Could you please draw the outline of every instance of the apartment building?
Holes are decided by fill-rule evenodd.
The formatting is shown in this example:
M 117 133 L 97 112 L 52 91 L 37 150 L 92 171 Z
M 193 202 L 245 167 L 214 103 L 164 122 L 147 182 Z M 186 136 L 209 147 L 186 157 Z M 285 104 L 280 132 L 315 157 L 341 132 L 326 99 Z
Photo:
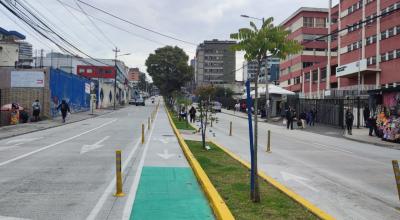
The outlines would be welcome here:
M 292 31 L 290 38 L 297 40 L 305 47 L 301 54 L 293 55 L 281 61 L 281 72 L 280 81 L 282 86 L 305 97 L 312 98 L 322 98 L 328 96 L 363 95 L 369 90 L 398 85 L 400 81 L 400 74 L 398 70 L 400 66 L 400 0 L 340 0 L 338 5 L 333 6 L 330 0 L 328 9 L 302 8 L 297 11 L 282 23 L 285 28 Z M 325 35 L 324 33 L 331 34 L 327 37 L 319 37 Z
M 223 85 L 228 84 L 235 84 L 235 77 L 236 59 L 235 52 L 230 47 L 236 43 L 235 41 L 222 41 L 214 39 L 210 41 L 205 41 L 198 46 L 196 51 L 195 66 L 196 85 L 213 84 L 219 84 Z
M 302 94 L 321 90 L 326 88 L 328 84 L 334 84 L 335 80 L 328 80 L 330 75 L 326 67 L 326 64 L 328 60 L 328 42 L 326 38 L 324 38 L 328 33 L 328 24 L 329 10 L 324 8 L 312 8 L 304 7 L 299 9 L 285 20 L 281 25 L 287 30 L 292 31 L 288 38 L 296 40 L 303 45 L 303 51 L 297 54 L 288 56 L 285 60 L 281 60 L 280 67 L 280 85 L 285 88 L 291 91 Z M 331 56 L 336 55 L 334 49 L 333 52 L 331 50 Z
M 265 59 L 262 63 L 259 76 L 259 81 L 260 83 L 264 83 L 266 82 L 265 73 L 267 72 L 269 82 L 274 82 L 278 81 L 279 77 L 279 69 L 280 59 L 276 57 L 268 57 L 267 60 L 267 71 L 265 68 L 266 64 Z M 256 61 L 244 61 L 243 64 L 243 79 L 245 82 L 248 78 L 251 82 L 254 82 L 255 74 L 256 76 L 258 66 L 258 62 Z

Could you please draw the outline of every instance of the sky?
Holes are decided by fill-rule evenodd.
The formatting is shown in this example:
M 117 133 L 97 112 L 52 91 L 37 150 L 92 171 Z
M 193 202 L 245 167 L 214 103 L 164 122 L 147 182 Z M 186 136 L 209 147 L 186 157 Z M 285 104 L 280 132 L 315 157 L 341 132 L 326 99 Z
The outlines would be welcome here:
M 113 59 L 114 55 L 113 48 L 117 47 L 121 50 L 120 54 L 131 53 L 128 55 L 119 57 L 128 67 L 139 67 L 141 71 L 146 72 L 145 61 L 150 53 L 154 53 L 155 49 L 168 45 L 182 47 L 190 59 L 194 58 L 197 45 L 204 41 L 213 39 L 228 40 L 231 33 L 237 32 L 239 28 L 248 26 L 250 20 L 239 16 L 243 14 L 260 18 L 274 17 L 275 24 L 279 24 L 294 12 L 301 7 L 328 7 L 328 0 L 197 0 L 81 0 L 144 27 L 193 43 L 192 44 L 184 43 L 166 38 L 115 19 L 101 12 L 95 10 L 80 3 L 79 6 L 87 13 L 97 18 L 88 19 L 86 15 L 80 11 L 76 0 L 18 0 L 33 7 L 63 36 L 83 51 L 93 57 Z M 0 27 L 9 30 L 16 30 L 25 35 L 27 41 L 33 44 L 34 50 L 56 51 L 57 47 L 47 40 L 39 36 L 35 32 L 0 5 Z M 243 53 L 238 51 L 236 63 L 237 67 L 241 67 L 243 60 Z M 238 71 L 236 75 L 237 80 L 241 79 L 242 72 Z M 105 20 L 107 24 L 97 19 Z

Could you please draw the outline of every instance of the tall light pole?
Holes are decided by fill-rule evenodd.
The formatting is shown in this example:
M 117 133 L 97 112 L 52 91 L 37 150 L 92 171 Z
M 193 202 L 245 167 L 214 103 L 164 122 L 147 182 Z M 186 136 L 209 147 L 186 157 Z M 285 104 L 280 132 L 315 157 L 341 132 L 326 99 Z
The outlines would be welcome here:
M 113 48 L 113 52 L 115 52 L 114 69 L 115 67 L 114 82 L 114 95 L 113 100 L 114 98 L 113 107 L 114 111 L 116 108 L 116 95 L 117 79 L 118 70 L 117 63 L 117 57 L 122 56 L 130 55 L 132 53 L 121 54 L 123 55 L 118 55 L 118 54 L 120 51 L 116 46 L 114 50 Z

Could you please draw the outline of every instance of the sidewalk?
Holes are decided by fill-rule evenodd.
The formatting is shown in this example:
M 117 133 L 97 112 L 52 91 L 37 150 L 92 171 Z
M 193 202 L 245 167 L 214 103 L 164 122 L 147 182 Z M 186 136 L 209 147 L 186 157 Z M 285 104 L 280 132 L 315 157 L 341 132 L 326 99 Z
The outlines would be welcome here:
M 73 113 L 67 116 L 66 123 L 62 123 L 62 120 L 60 116 L 53 119 L 45 120 L 37 122 L 21 123 L 21 124 L 5 126 L 0 127 L 0 140 L 3 139 L 21 135 L 34 132 L 48 129 L 68 124 L 77 122 L 96 117 L 113 112 L 113 109 L 95 109 L 93 116 L 90 111 L 83 112 Z
M 334 137 L 340 137 L 362 143 L 371 144 L 378 146 L 391 148 L 395 149 L 400 150 L 400 144 L 383 141 L 379 138 L 375 136 L 369 136 L 368 134 L 369 132 L 367 128 L 362 128 L 358 129 L 353 127 L 353 135 L 348 135 L 343 129 L 336 127 L 329 126 L 316 123 L 316 125 L 311 127 L 307 126 L 303 131 L 308 132 Z M 230 110 L 223 109 L 222 112 L 223 113 L 247 119 L 247 114 L 242 112 L 234 112 Z M 282 120 L 273 119 L 268 123 L 272 124 L 282 126 L 284 126 Z M 296 124 L 294 122 L 294 129 L 302 130 L 303 129 L 298 129 Z M 261 119 L 260 122 L 266 123 L 265 119 Z

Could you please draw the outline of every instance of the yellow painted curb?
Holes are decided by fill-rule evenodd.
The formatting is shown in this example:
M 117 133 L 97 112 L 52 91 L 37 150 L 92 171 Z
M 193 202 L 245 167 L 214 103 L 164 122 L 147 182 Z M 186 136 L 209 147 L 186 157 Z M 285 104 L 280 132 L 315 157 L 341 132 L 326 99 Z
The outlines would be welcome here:
M 211 182 L 209 178 L 196 159 L 190 150 L 183 138 L 174 124 L 170 115 L 167 109 L 166 110 L 170 124 L 177 138 L 180 145 L 194 172 L 196 176 L 198 181 L 202 187 L 211 204 L 214 213 L 219 220 L 231 220 L 235 219 L 224 201 L 216 189 Z
M 322 210 L 301 196 L 280 183 L 271 177 L 260 171 L 259 170 L 258 175 L 267 182 L 276 188 L 307 209 L 312 213 L 318 217 L 324 220 L 334 220 L 335 218 Z M 218 147 L 233 158 L 249 169 L 250 169 L 250 164 L 237 156 L 232 152 L 226 148 L 219 144 L 214 141 L 209 141 L 213 144 Z

